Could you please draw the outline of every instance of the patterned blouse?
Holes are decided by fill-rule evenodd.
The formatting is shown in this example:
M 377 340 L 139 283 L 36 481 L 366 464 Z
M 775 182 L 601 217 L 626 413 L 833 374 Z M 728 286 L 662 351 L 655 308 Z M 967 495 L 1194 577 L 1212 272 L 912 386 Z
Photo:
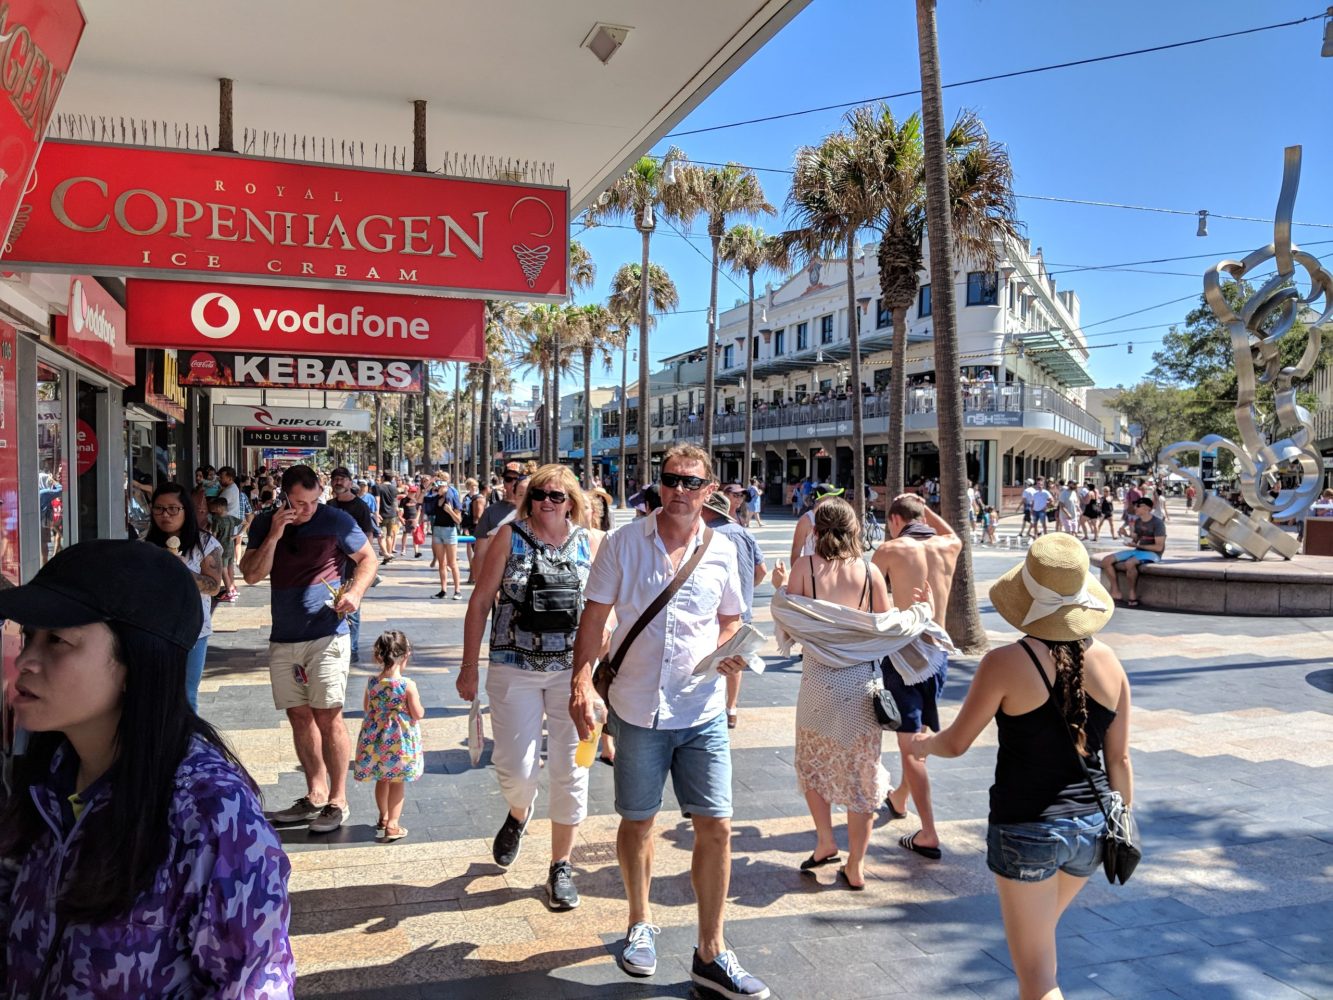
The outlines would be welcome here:
M 511 548 L 502 578 L 492 620 L 489 662 L 540 672 L 571 670 L 573 663 L 573 645 L 576 631 L 534 634 L 520 629 L 517 623 L 518 606 L 523 601 L 533 560 L 528 544 L 518 530 L 511 532 Z M 581 591 L 585 587 L 592 561 L 591 540 L 588 530 L 578 526 L 572 526 L 563 546 L 552 546 L 538 540 L 548 553 L 566 555 L 576 566 Z M 532 537 L 537 537 L 529 519 L 518 523 Z

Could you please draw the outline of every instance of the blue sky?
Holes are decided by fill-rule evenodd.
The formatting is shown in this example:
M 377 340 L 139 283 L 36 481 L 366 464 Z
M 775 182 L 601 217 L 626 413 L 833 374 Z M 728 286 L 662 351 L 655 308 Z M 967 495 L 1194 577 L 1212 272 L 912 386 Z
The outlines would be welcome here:
M 1283 146 L 1303 144 L 1304 162 L 1295 218 L 1318 226 L 1297 226 L 1294 238 L 1320 256 L 1333 253 L 1333 147 L 1327 111 L 1333 92 L 1333 58 L 1320 58 L 1323 23 L 1315 22 L 1184 48 L 943 91 L 948 119 L 964 106 L 978 110 L 992 135 L 1010 148 L 1018 193 L 1271 219 L 1280 185 Z M 1167 324 L 1184 318 L 1201 290 L 1202 269 L 1271 241 L 1272 223 L 1211 219 L 1207 238 L 1197 238 L 1194 217 L 1018 199 L 1019 216 L 1060 286 L 1078 292 L 1098 385 L 1130 384 L 1144 375 Z M 1126 2 L 1098 8 L 1065 0 L 954 0 L 940 4 L 940 51 L 944 83 L 1278 23 L 1320 12 L 1315 0 Z M 913 2 L 815 1 L 681 124 L 684 130 L 915 89 L 919 84 Z M 789 168 L 796 147 L 817 142 L 841 123 L 836 110 L 663 141 L 657 152 L 674 140 L 693 160 L 740 161 L 758 167 Z M 709 288 L 708 243 L 700 238 L 690 243 L 661 226 L 652 243 L 653 260 L 666 268 L 681 290 L 680 314 L 664 317 L 652 337 L 651 361 L 704 342 Z M 596 229 L 579 235 L 599 266 L 599 284 L 580 300 L 599 301 L 619 264 L 639 259 L 639 236 L 629 229 Z M 780 207 L 786 196 L 786 174 L 759 172 L 770 201 Z M 1135 271 L 1072 269 L 1199 254 L 1198 259 L 1137 265 Z M 718 301 L 727 308 L 744 293 L 723 276 Z M 901 116 L 920 108 L 914 95 L 889 102 Z M 768 232 L 783 229 L 780 217 L 759 222 Z M 612 384 L 599 371 L 595 383 Z

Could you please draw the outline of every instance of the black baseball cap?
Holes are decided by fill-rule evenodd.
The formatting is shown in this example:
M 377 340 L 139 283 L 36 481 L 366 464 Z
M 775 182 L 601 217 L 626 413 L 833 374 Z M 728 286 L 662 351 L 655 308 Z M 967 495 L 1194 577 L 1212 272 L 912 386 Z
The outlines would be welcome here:
M 118 622 L 141 629 L 188 651 L 196 644 L 203 624 L 201 598 L 194 578 L 181 560 L 166 549 L 146 541 L 90 540 L 64 549 L 51 558 L 26 585 L 0 591 L 0 617 L 33 628 L 69 628 L 101 622 Z
M 346 478 L 353 479 L 352 473 L 345 467 L 340 466 L 332 470 L 330 474 L 330 479 L 341 476 Z

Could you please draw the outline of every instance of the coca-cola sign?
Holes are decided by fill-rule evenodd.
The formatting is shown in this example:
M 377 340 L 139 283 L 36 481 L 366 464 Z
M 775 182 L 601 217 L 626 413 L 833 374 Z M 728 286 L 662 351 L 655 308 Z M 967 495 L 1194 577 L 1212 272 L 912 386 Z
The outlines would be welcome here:
M 126 338 L 126 311 L 92 276 L 82 275 L 72 278 L 66 316 L 56 316 L 54 327 L 56 343 L 127 385 L 136 381 L 134 352 Z
M 403 359 L 325 357 L 258 354 L 211 350 L 177 351 L 180 385 L 206 387 L 291 388 L 342 391 L 419 392 L 423 386 L 423 362 Z
M 127 283 L 130 344 L 176 348 L 219 348 L 280 354 L 305 353 L 355 357 L 401 357 L 413 359 L 479 361 L 483 355 L 483 307 L 480 301 L 408 295 L 372 295 L 342 291 L 132 280 Z
M 213 153 L 52 141 L 44 149 L 36 183 L 23 200 L 27 223 L 13 241 L 12 266 L 33 269 L 108 269 L 133 276 L 171 274 L 217 281 L 246 280 L 325 287 L 432 291 L 486 298 L 562 301 L 567 291 L 568 191 L 563 188 L 447 178 L 436 175 L 318 165 Z

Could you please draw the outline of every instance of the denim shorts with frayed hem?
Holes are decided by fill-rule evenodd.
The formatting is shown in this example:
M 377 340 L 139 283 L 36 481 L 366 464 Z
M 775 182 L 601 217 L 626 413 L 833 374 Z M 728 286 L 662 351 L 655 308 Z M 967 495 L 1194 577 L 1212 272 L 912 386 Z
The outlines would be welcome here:
M 1060 870 L 1074 877 L 1088 877 L 1102 863 L 1102 847 L 1101 836 L 1106 822 L 1100 811 L 1086 816 L 1070 817 L 1024 823 L 989 825 L 987 835 L 987 864 L 991 871 L 1004 878 L 1026 882 L 1044 881 Z
M 670 774 L 677 801 L 684 814 L 708 818 L 729 818 L 732 814 L 732 774 L 730 744 L 725 712 L 697 726 L 680 729 L 654 729 L 635 726 L 621 719 L 612 711 L 606 729 L 616 740 L 614 776 L 616 812 L 623 818 L 631 821 L 650 819 L 661 810 L 666 779 Z

